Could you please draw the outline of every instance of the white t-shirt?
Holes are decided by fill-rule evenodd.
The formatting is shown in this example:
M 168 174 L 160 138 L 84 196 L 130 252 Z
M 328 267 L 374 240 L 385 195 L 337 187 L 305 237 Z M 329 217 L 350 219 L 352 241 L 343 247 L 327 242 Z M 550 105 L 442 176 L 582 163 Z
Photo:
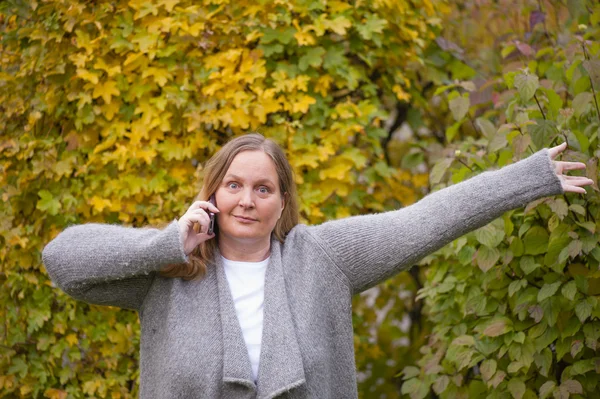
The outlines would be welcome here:
M 255 382 L 257 380 L 263 325 L 263 315 L 264 293 L 265 274 L 269 259 L 259 262 L 246 262 L 234 261 L 222 258 L 224 269 L 232 296 L 238 320 L 241 328 L 248 352 Z

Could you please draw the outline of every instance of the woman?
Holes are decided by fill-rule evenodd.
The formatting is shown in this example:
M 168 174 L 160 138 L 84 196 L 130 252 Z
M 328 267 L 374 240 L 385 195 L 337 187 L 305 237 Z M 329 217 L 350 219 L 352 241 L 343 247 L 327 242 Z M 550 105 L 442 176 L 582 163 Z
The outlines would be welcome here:
M 582 163 L 553 161 L 566 145 L 542 150 L 521 161 L 496 171 L 487 172 L 432 194 L 413 205 L 397 211 L 348 218 L 313 226 L 299 225 L 292 172 L 282 150 L 274 143 L 255 133 L 231 140 L 207 164 L 202 192 L 186 213 L 163 229 L 129 228 L 112 225 L 90 224 L 69 227 L 45 247 L 42 257 L 52 280 L 72 297 L 91 303 L 137 309 L 141 320 L 140 398 L 357 398 L 351 307 L 352 296 L 415 264 L 418 260 L 460 236 L 487 223 L 506 212 L 541 197 L 569 192 L 586 193 L 582 186 L 593 184 L 589 178 L 563 176 L 564 171 L 586 168 Z M 217 214 L 215 234 L 207 234 L 211 213 Z M 216 206 L 207 201 L 213 195 Z

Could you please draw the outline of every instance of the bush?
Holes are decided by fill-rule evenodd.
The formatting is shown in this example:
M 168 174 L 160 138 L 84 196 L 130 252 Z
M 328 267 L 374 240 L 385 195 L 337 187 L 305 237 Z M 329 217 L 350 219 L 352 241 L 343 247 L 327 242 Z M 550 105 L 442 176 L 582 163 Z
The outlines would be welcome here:
M 465 76 L 436 88 L 433 97 L 450 121 L 427 152 L 420 155 L 431 162 L 430 181 L 434 190 L 463 180 L 481 171 L 499 167 L 528 156 L 535 151 L 567 141 L 569 146 L 562 159 L 587 163 L 587 174 L 595 183 L 585 196 L 570 194 L 538 200 L 521 209 L 508 212 L 501 218 L 455 241 L 422 261 L 427 266 L 426 281 L 417 298 L 425 301 L 427 317 L 434 327 L 416 365 L 404 368 L 402 392 L 413 398 L 438 397 L 540 398 L 599 397 L 600 365 L 600 250 L 599 245 L 600 198 L 598 194 L 598 155 L 600 116 L 598 102 L 600 46 L 596 40 L 599 30 L 600 7 L 595 6 L 585 15 L 569 1 L 570 10 L 562 6 L 538 8 L 541 4 L 511 12 L 504 5 L 481 2 L 483 8 L 470 3 L 466 12 L 483 22 L 478 31 L 484 41 L 482 26 L 492 31 L 497 25 L 486 25 L 488 15 L 510 19 L 527 12 L 529 23 L 525 31 L 506 34 L 498 44 L 500 59 L 491 57 L 482 73 L 461 69 Z M 447 71 L 448 62 L 455 62 L 452 52 L 443 52 L 444 59 L 437 67 Z

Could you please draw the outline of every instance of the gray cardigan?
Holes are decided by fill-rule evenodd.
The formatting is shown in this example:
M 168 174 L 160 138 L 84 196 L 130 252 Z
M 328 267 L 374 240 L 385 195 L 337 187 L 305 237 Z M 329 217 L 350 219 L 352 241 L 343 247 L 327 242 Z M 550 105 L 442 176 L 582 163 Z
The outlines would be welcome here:
M 299 225 L 292 229 L 283 244 L 273 239 L 265 284 L 263 336 L 257 384 L 253 382 L 250 362 L 220 259 L 200 281 L 185 281 L 179 278 L 162 278 L 156 273 L 166 265 L 186 261 L 176 219 L 163 229 L 122 227 L 117 225 L 87 224 L 68 227 L 44 248 L 43 261 L 52 280 L 63 290 L 74 298 L 94 304 L 117 306 L 138 311 L 141 324 L 140 363 L 140 395 L 141 399 L 191 398 L 357 398 L 357 388 L 353 342 L 351 297 L 413 265 L 422 258 L 462 235 L 488 223 L 508 210 L 523 206 L 536 198 L 563 193 L 561 185 L 553 170 L 548 151 L 544 149 L 521 161 L 496 171 L 484 172 L 466 181 L 428 195 L 417 203 L 397 211 L 353 217 L 312 226 Z

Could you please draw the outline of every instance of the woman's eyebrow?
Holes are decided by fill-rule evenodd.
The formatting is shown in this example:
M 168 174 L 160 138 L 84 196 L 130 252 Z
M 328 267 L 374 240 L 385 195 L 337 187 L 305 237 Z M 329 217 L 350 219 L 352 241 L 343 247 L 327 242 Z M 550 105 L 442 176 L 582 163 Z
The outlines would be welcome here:
M 244 181 L 245 179 L 237 175 L 233 174 L 227 174 L 224 178 L 223 180 L 231 179 L 233 180 L 240 181 Z M 267 183 L 273 185 L 275 184 L 269 179 L 267 178 L 262 178 L 254 182 L 254 184 L 262 184 Z

